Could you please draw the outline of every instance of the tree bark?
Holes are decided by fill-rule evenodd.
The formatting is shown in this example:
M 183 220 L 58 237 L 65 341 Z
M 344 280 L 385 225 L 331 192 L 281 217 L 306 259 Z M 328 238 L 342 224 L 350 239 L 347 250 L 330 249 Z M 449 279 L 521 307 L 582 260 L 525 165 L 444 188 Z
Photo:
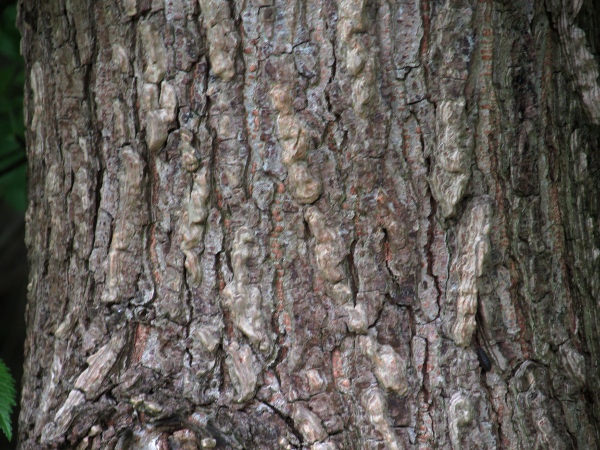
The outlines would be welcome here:
M 29 169 L 28 249 L 31 264 L 25 370 L 19 431 L 20 449 L 182 449 L 197 448 L 270 449 L 587 449 L 598 448 L 600 410 L 599 261 L 600 115 L 598 2 L 423 0 L 180 0 L 22 0 L 19 21 L 27 66 L 26 111 Z

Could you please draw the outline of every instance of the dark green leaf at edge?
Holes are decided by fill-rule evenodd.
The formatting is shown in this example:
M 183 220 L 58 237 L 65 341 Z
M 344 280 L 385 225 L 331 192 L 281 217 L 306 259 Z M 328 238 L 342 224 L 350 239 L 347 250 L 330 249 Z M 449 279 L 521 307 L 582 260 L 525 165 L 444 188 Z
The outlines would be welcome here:
M 2 360 L 0 360 L 0 428 L 5 434 L 9 441 L 12 439 L 12 430 L 10 417 L 14 406 L 16 405 L 16 397 L 15 382 L 8 368 Z

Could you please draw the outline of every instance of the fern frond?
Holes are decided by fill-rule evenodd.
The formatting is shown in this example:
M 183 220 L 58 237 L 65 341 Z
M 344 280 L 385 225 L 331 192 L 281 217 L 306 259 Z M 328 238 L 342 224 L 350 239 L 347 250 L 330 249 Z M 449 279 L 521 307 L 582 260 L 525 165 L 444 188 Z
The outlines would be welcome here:
M 0 428 L 4 433 L 10 442 L 12 438 L 11 416 L 12 410 L 16 403 L 16 397 L 15 382 L 6 364 L 0 359 Z

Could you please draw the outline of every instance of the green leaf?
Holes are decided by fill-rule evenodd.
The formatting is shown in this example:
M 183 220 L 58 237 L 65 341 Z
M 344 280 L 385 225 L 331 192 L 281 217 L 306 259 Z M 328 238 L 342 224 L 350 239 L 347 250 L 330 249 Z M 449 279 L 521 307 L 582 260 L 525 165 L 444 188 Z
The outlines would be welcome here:
M 0 428 L 5 434 L 9 441 L 12 439 L 12 430 L 10 417 L 14 406 L 16 405 L 16 397 L 15 382 L 8 368 L 2 360 L 0 360 Z

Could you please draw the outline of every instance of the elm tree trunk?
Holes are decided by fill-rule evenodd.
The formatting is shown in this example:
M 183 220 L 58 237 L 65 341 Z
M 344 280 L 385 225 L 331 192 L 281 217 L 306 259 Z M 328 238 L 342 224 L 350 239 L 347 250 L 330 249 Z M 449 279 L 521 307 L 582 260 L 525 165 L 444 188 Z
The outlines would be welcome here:
M 26 65 L 26 111 L 29 170 L 28 248 L 31 266 L 24 385 L 19 429 L 20 449 L 186 449 L 199 448 L 266 449 L 591 449 L 599 447 L 600 393 L 600 241 L 599 224 L 600 169 L 599 4 L 593 1 L 391 0 L 22 0 L 19 19 Z

